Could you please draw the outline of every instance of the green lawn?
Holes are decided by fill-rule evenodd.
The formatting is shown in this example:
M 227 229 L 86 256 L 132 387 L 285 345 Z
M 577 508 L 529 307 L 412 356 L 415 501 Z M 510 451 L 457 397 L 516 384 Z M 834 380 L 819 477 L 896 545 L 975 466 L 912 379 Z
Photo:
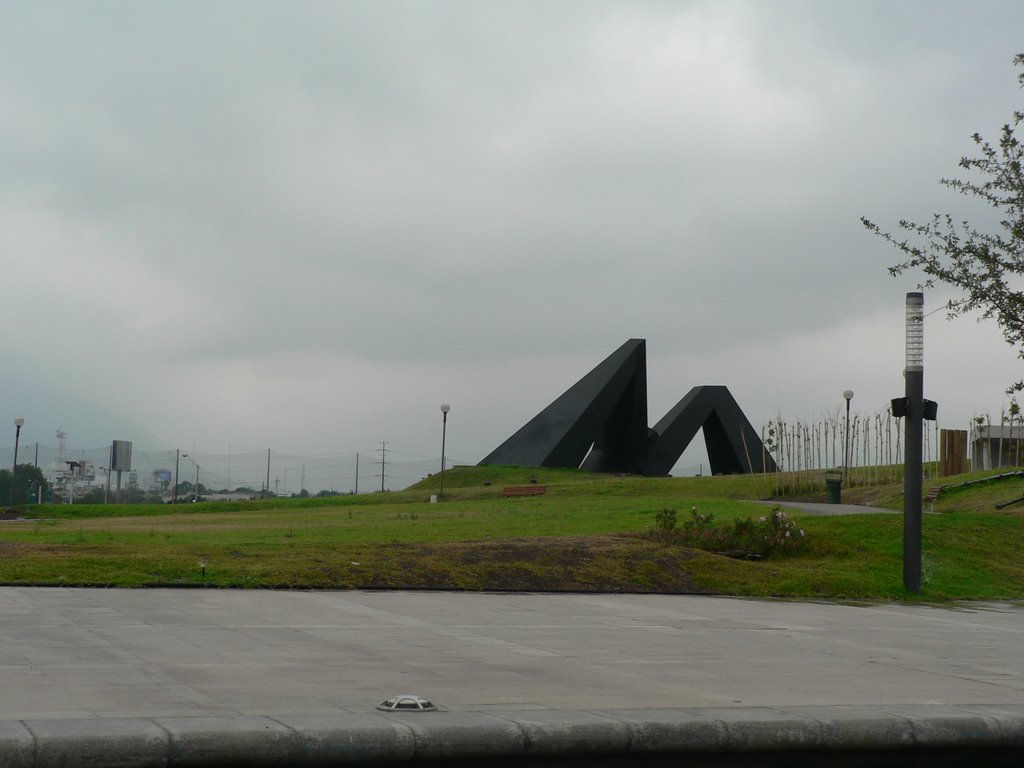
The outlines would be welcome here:
M 999 599 L 1024 597 L 1024 504 L 996 512 L 994 503 L 1024 495 L 1024 480 L 995 481 L 947 492 L 924 522 L 924 586 L 921 598 L 905 594 L 901 584 L 901 515 L 886 514 L 831 517 L 794 516 L 806 535 L 806 547 L 797 554 L 777 554 L 756 562 L 695 550 L 651 536 L 659 510 L 675 509 L 682 523 L 693 508 L 723 524 L 767 514 L 768 507 L 746 500 L 763 496 L 768 484 L 759 477 L 647 478 L 593 476 L 573 471 L 485 467 L 447 471 L 444 500 L 431 505 L 437 477 L 404 492 L 328 498 L 156 506 L 33 507 L 34 520 L 0 522 L 0 583 L 116 586 L 174 585 L 317 588 L 422 588 L 693 592 L 814 598 L 885 599 Z M 502 498 L 502 486 L 530 483 L 533 478 L 548 488 L 541 497 Z M 872 498 L 899 498 L 899 488 L 874 488 Z

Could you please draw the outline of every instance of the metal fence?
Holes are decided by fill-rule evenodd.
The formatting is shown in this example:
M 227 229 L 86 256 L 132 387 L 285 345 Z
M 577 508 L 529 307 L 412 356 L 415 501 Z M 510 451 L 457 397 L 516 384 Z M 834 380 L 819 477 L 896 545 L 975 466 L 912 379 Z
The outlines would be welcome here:
M 156 450 L 134 447 L 131 456 L 131 470 L 120 474 L 121 488 L 160 494 L 170 498 L 176 482 L 191 490 L 198 483 L 206 494 L 244 489 L 243 494 L 261 495 L 267 492 L 283 496 L 328 492 L 345 493 L 400 490 L 440 470 L 440 457 L 411 446 L 385 442 L 349 450 L 296 453 L 268 449 L 253 451 Z M 18 463 L 38 467 L 61 499 L 78 496 L 95 488 L 118 487 L 117 473 L 108 472 L 112 447 L 78 448 L 29 443 L 19 446 Z M 14 448 L 0 449 L 0 467 L 11 468 Z M 448 456 L 445 463 L 449 467 L 461 463 Z

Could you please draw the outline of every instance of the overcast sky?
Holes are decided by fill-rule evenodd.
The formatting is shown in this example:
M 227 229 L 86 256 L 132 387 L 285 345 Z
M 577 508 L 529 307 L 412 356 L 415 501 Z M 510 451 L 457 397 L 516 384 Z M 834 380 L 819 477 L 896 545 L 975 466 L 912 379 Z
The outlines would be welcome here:
M 973 148 L 972 132 L 994 137 L 1024 99 L 1011 58 L 1024 49 L 1024 4 L 1018 2 L 778 2 L 302 2 L 57 2 L 9 0 L 0 5 L 0 236 L 5 337 L 0 412 L 14 438 L 13 418 L 26 418 L 21 440 L 53 445 L 58 427 L 83 449 L 126 438 L 141 447 L 346 452 L 387 439 L 440 456 L 441 402 L 449 402 L 448 455 L 475 463 L 628 338 L 646 337 L 652 424 L 695 384 L 726 384 L 756 427 L 775 417 L 814 421 L 855 390 L 854 411 L 876 413 L 903 390 L 903 300 L 919 278 L 887 275 L 898 254 L 861 227 L 862 214 L 887 227 L 942 210 L 984 221 L 987 215 L 938 185 Z M 939 402 L 941 426 L 964 428 L 975 413 L 999 412 L 1007 385 L 1024 376 L 1024 367 L 993 325 L 946 320 L 941 311 L 926 320 L 925 395 Z M 926 294 L 926 311 L 949 298 L 937 290 Z M 680 465 L 702 461 L 697 448 Z

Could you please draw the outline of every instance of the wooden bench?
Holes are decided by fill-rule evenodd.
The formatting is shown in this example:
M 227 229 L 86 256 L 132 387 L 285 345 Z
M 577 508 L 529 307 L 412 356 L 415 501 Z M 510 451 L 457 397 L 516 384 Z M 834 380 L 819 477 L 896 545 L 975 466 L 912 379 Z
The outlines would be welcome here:
M 934 504 L 944 490 L 943 486 L 940 485 L 931 487 L 923 497 L 923 501 L 928 503 L 928 510 L 933 513 L 934 509 Z
M 506 497 L 521 496 L 530 496 L 541 495 L 546 492 L 546 486 L 540 485 L 528 485 L 526 486 L 507 486 L 502 489 L 502 495 Z

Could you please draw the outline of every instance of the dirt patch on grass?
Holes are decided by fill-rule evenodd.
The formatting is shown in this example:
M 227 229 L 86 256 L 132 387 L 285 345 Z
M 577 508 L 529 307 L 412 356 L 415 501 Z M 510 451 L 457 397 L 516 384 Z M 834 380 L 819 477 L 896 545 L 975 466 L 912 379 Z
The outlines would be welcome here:
M 584 537 L 541 537 L 440 544 L 392 544 L 377 548 L 360 564 L 355 586 L 386 588 L 418 588 L 519 591 L 669 592 L 678 593 L 702 592 L 693 583 L 686 564 L 696 555 L 689 549 L 652 541 L 639 536 L 625 534 Z
M 693 583 L 692 566 L 710 555 L 639 535 L 623 534 L 563 537 L 538 537 L 446 543 L 360 543 L 297 548 L 282 546 L 245 551 L 231 548 L 183 552 L 180 547 L 141 548 L 137 551 L 89 544 L 0 542 L 0 580 L 10 582 L 145 586 L 192 583 L 208 586 L 343 589 L 425 589 L 483 591 L 537 591 L 649 593 L 700 593 L 708 590 Z M 199 558 L 208 563 L 204 575 L 199 572 Z
M 621 546 L 621 542 L 614 537 L 596 536 L 552 539 L 548 537 L 520 538 L 499 541 L 471 542 L 443 545 L 443 549 L 457 551 L 461 564 L 472 565 L 483 563 L 540 562 L 567 567 L 578 566 L 590 561 L 595 551 Z
M 66 555 L 71 549 L 64 545 L 43 544 L 0 541 L 0 558 L 17 558 L 60 555 Z

